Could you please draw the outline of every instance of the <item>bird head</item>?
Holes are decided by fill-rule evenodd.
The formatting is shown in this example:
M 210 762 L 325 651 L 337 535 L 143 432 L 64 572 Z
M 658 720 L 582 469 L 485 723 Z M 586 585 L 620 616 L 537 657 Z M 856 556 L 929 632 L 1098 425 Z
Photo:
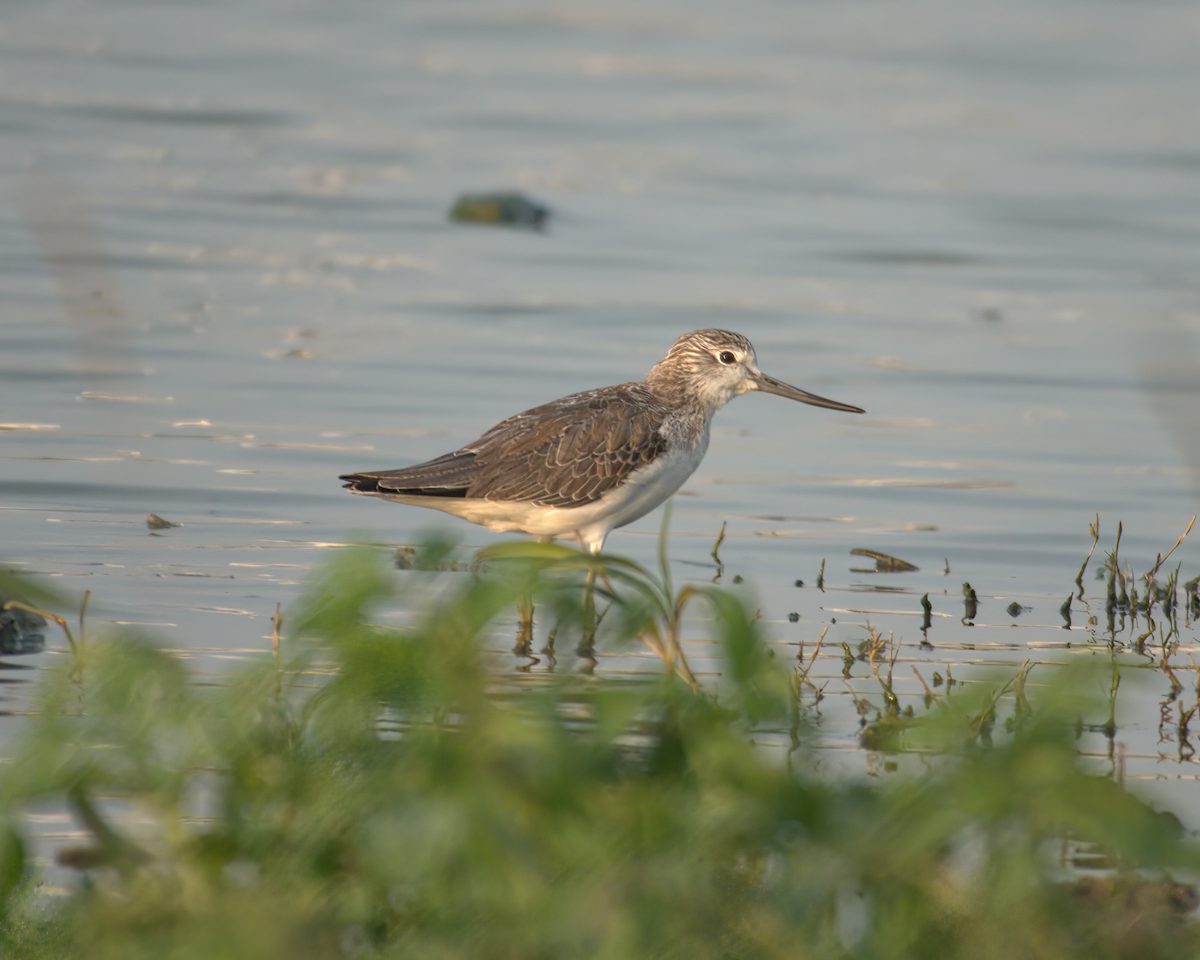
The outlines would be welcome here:
M 864 413 L 861 408 L 823 398 L 799 389 L 767 375 L 758 368 L 755 350 L 747 338 L 734 332 L 711 328 L 686 334 L 677 339 L 664 359 L 650 371 L 645 382 L 657 391 L 694 400 L 710 414 L 738 395 L 755 390 L 774 394 L 814 405 L 851 412 Z

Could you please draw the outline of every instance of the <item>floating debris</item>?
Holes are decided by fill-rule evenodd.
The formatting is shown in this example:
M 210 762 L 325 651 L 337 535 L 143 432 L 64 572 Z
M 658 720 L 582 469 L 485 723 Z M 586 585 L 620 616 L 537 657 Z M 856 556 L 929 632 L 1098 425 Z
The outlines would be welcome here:
M 865 556 L 875 560 L 876 565 L 874 570 L 852 568 L 852 572 L 860 573 L 869 572 L 894 573 L 918 571 L 918 567 L 906 561 L 875 551 L 858 548 L 850 551 L 851 555 Z
M 712 550 L 712 556 L 717 566 L 717 572 L 714 577 L 712 582 L 717 583 L 724 572 L 724 565 L 719 556 L 719 549 L 724 539 L 726 530 L 726 522 L 723 521 Z
M 158 515 L 152 513 L 148 515 L 146 523 L 148 528 L 152 530 L 159 530 L 182 526 L 181 523 L 172 522 L 165 519 Z
M 797 612 L 792 612 L 788 614 L 788 618 L 789 622 L 794 623 L 798 622 L 800 618 L 800 614 Z
M 1100 533 L 1099 517 L 1098 512 L 1094 523 L 1089 524 L 1089 531 L 1093 537 L 1093 542 L 1081 566 L 1075 582 L 1080 589 L 1080 596 L 1082 600 L 1083 588 L 1082 579 L 1088 563 L 1098 542 Z M 1097 579 L 1101 579 L 1104 571 L 1100 570 Z
M 449 559 L 443 559 L 437 560 L 431 564 L 418 555 L 418 549 L 412 546 L 401 546 L 396 549 L 396 568 L 400 570 L 413 570 L 455 572 L 469 572 L 471 568 L 471 562 Z
M 974 590 L 968 582 L 963 582 L 964 606 L 964 622 L 974 620 L 977 614 L 977 596 Z
M 851 679 L 851 671 L 856 661 L 856 658 L 848 643 L 844 642 L 840 642 L 843 650 L 843 668 L 842 675 L 843 679 Z
M 58 848 L 55 852 L 55 861 L 58 866 L 79 871 L 92 870 L 103 867 L 111 867 L 114 862 L 113 852 L 97 845 L 72 845 Z
M 550 214 L 549 208 L 530 199 L 518 192 L 496 192 L 477 194 L 463 194 L 458 197 L 448 215 L 453 221 L 529 228 L 535 230 L 541 230 Z

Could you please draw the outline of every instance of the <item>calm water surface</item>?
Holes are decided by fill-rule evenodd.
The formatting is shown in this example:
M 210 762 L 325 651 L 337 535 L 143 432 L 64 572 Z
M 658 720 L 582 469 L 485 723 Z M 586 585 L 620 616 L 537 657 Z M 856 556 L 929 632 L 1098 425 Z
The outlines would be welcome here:
M 1194 4 L 1024 3 L 684 3 L 483 2 L 154 4 L 53 2 L 6 6 L 0 24 L 0 555 L 77 596 L 91 589 L 90 625 L 143 624 L 208 674 L 268 650 L 274 604 L 293 602 L 313 566 L 350 539 L 402 545 L 445 523 L 471 548 L 502 539 L 473 526 L 343 493 L 338 473 L 418 462 L 461 445 L 506 415 L 574 391 L 641 377 L 683 331 L 722 325 L 750 336 L 767 373 L 868 410 L 861 418 L 750 395 L 719 414 L 707 460 L 675 501 L 671 550 L 677 578 L 712 579 L 712 541 L 726 522 L 724 584 L 738 575 L 784 657 L 828 630 L 813 677 L 827 683 L 821 729 L 829 766 L 874 770 L 880 759 L 859 748 L 854 696 L 883 701 L 866 663 L 844 680 L 842 642 L 857 647 L 869 622 L 897 641 L 896 692 L 920 709 L 920 674 L 1109 656 L 1087 627 L 1104 587 L 1090 578 L 1122 521 L 1121 557 L 1139 575 L 1175 542 L 1200 503 L 1200 127 L 1195 123 L 1200 16 Z M 1192 704 L 1150 669 L 1145 683 L 1119 700 L 1117 745 L 1086 735 L 1099 769 L 1123 748 L 1126 771 L 1200 827 L 1196 763 L 1162 713 Z M 449 224 L 445 212 L 460 191 L 522 188 L 556 212 L 545 234 Z M 652 563 L 658 513 L 612 536 L 609 549 Z M 1102 535 L 1068 634 L 1058 611 L 1091 544 L 1088 525 L 1098 513 Z M 918 565 L 916 574 L 868 574 L 851 548 L 879 550 Z M 651 656 L 602 656 L 598 673 L 658 669 Z M 1195 680 L 1196 629 L 1184 626 L 1176 674 Z M 1175 552 L 1184 581 L 1200 573 L 1200 532 Z M 981 596 L 975 626 L 961 624 L 963 580 Z M 938 615 L 922 649 L 918 598 L 927 591 Z M 694 625 L 693 664 L 713 680 L 700 623 Z M 28 685 L 5 685 L 3 709 L 20 714 Z M 144 521 L 152 511 L 184 526 L 152 534 Z M 506 651 L 513 624 L 503 623 L 494 644 Z

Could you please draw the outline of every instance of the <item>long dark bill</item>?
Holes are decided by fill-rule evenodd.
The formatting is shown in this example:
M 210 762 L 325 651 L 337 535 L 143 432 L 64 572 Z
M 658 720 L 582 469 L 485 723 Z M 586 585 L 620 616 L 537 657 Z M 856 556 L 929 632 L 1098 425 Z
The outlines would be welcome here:
M 807 404 L 854 413 L 866 413 L 862 408 L 828 399 L 804 391 L 764 374 L 754 379 L 758 390 L 796 400 Z

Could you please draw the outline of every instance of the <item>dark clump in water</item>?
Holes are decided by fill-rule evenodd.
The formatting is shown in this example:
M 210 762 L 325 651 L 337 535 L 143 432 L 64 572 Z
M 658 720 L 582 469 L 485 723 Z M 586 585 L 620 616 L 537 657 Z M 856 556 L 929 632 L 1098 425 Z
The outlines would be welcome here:
M 460 572 L 469 571 L 471 566 L 468 561 L 455 559 L 439 554 L 433 555 L 423 554 L 414 546 L 403 545 L 396 548 L 395 555 L 395 567 L 399 570 L 435 570 L 445 572 Z
M 5 602 L 4 598 L 0 595 L 0 654 L 9 655 L 34 654 L 43 652 L 45 648 L 45 636 L 44 632 L 47 622 L 41 615 Z
M 463 194 L 458 197 L 449 214 L 451 221 L 522 227 L 541 231 L 550 214 L 549 208 L 532 200 L 518 192 L 495 192 L 479 194 Z
M 977 614 L 977 594 L 968 582 L 964 582 L 963 586 L 964 602 L 964 622 L 973 621 Z
M 860 548 L 850 550 L 851 555 L 865 556 L 874 560 L 876 564 L 874 571 L 855 569 L 852 572 L 881 572 L 886 573 L 909 572 L 918 571 L 918 567 L 904 560 L 875 551 Z

